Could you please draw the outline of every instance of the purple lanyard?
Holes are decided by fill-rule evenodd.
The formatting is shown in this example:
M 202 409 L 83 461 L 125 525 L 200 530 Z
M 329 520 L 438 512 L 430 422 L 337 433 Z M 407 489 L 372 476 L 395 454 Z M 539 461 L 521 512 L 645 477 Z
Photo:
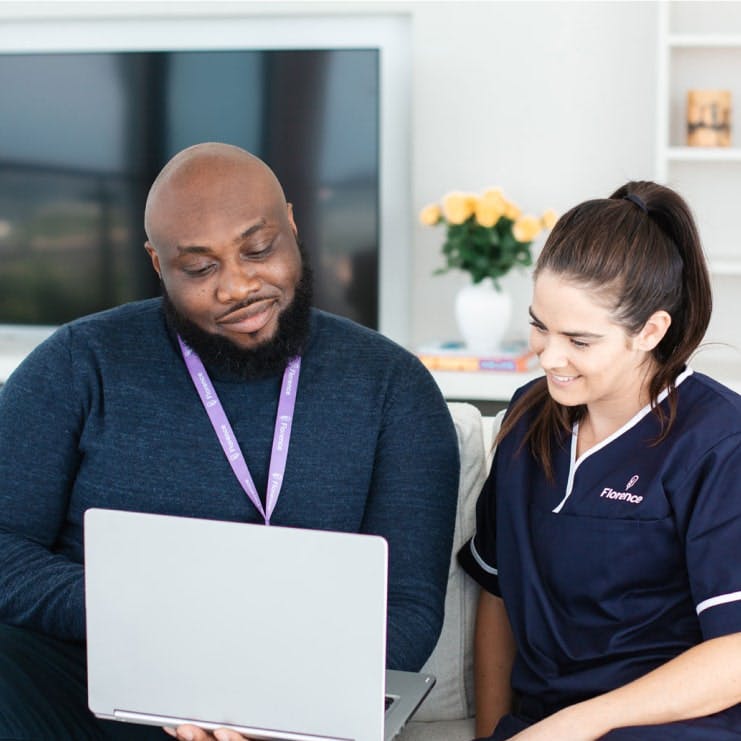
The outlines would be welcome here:
M 224 452 L 237 479 L 249 498 L 258 510 L 268 526 L 279 496 L 285 471 L 296 398 L 295 391 L 297 387 L 301 362 L 300 357 L 291 358 L 284 372 L 276 419 L 268 477 L 268 486 L 265 509 L 260 500 L 257 490 L 230 424 L 206 370 L 198 355 L 178 336 L 178 340 L 186 366 Z

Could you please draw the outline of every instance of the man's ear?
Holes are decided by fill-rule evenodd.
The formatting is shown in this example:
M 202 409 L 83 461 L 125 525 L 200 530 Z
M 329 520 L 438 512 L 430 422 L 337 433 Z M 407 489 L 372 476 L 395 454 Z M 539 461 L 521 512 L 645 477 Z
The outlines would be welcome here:
M 295 221 L 293 213 L 293 207 L 292 203 L 286 203 L 287 211 L 287 215 L 290 227 L 294 235 L 294 237 L 298 237 L 298 230 Z
M 659 344 L 666 334 L 672 322 L 671 316 L 664 310 L 660 310 L 653 313 L 646 322 L 641 330 L 636 337 L 636 348 L 649 352 Z
M 153 267 L 155 271 L 158 275 L 160 279 L 162 278 L 160 266 L 159 257 L 153 245 L 148 241 L 146 241 L 144 246 L 149 255 L 152 262 Z

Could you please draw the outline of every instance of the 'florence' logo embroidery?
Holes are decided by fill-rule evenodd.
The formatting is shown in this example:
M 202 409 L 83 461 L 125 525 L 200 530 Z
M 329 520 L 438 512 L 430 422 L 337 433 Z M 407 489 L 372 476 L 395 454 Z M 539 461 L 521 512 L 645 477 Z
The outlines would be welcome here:
M 630 493 L 629 491 L 639 480 L 639 475 L 634 475 L 627 483 L 625 487 L 625 491 L 620 492 L 615 490 L 610 487 L 605 487 L 600 494 L 600 498 L 604 498 L 613 500 L 624 501 L 633 504 L 640 504 L 643 499 L 642 495 Z

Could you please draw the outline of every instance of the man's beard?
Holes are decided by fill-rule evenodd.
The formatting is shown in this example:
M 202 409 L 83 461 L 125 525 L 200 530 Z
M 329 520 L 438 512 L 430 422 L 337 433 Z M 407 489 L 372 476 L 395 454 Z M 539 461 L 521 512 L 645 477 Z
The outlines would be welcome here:
M 245 380 L 251 380 L 281 373 L 289 360 L 303 352 L 310 330 L 310 312 L 312 300 L 312 272 L 302 248 L 302 273 L 291 302 L 279 315 L 276 332 L 272 338 L 251 349 L 243 349 L 224 336 L 206 331 L 184 315 L 173 304 L 163 283 L 163 307 L 168 324 L 199 357 L 205 365 L 220 373 Z

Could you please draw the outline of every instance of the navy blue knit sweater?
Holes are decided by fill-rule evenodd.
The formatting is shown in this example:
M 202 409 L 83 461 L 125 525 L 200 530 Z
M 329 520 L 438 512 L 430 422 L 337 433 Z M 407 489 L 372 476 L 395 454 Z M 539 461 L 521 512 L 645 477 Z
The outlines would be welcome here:
M 248 522 L 262 521 L 232 473 L 165 322 L 159 299 L 128 305 L 69 323 L 31 353 L 0 390 L 0 621 L 28 627 L 70 640 L 85 640 L 82 527 L 84 511 L 92 506 Z M 338 317 L 314 311 L 309 345 L 303 358 L 286 474 L 272 522 L 278 525 L 382 534 L 389 544 L 388 667 L 410 669 L 419 668 L 434 647 L 441 625 L 457 488 L 458 462 L 455 433 L 445 404 L 432 378 L 412 355 L 380 335 Z M 259 492 L 264 496 L 281 376 L 248 382 L 211 375 Z

